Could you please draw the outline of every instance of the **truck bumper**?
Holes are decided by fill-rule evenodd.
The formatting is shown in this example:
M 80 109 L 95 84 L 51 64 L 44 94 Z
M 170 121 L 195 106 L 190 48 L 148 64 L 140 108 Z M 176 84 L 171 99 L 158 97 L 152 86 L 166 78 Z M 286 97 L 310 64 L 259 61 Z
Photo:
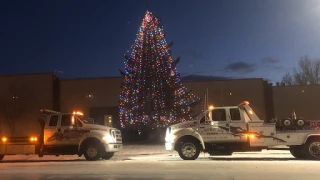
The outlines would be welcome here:
M 36 154 L 38 149 L 38 145 L 32 144 L 0 144 L 0 154 L 8 155 L 25 154 Z
M 107 152 L 117 152 L 122 150 L 123 149 L 123 145 L 121 144 L 104 144 L 105 150 Z
M 174 142 L 167 142 L 166 141 L 165 146 L 166 151 L 174 151 L 175 149 L 174 150 L 175 144 Z

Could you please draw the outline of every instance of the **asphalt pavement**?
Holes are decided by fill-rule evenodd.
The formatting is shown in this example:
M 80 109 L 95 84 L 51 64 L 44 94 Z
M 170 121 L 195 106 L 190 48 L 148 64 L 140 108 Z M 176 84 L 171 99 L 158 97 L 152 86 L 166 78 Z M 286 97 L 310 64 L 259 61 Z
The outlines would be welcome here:
M 290 153 L 282 151 L 266 151 L 254 153 L 238 153 L 231 156 L 210 157 L 202 153 L 196 161 L 183 161 L 176 153 L 166 154 L 123 155 L 125 154 L 116 155 L 112 160 L 105 160 L 90 162 L 75 156 L 62 156 L 58 157 L 52 156 L 41 160 L 19 159 L 4 159 L 0 164 L 0 180 L 11 179 L 25 180 L 56 179 L 68 179 L 119 180 L 143 180 L 147 179 L 162 180 L 174 180 L 178 179 L 185 180 L 191 179 L 238 180 L 265 180 L 270 179 L 311 180 L 318 179 L 320 175 L 319 169 L 320 165 L 320 161 L 306 161 L 294 159 Z

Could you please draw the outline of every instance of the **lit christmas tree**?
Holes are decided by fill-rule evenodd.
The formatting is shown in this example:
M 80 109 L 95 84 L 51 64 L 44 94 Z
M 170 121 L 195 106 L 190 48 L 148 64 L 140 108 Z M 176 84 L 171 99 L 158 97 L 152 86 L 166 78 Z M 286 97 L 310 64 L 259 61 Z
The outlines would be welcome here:
M 192 94 L 180 81 L 180 75 L 177 73 L 176 66 L 180 59 L 173 61 L 170 50 L 172 43 L 167 44 L 162 26 L 159 19 L 148 10 L 139 29 L 137 35 L 135 42 L 131 49 L 132 51 L 130 56 L 125 55 L 125 71 L 120 70 L 120 74 L 124 76 L 124 81 L 121 85 L 120 100 L 120 122 L 122 127 L 129 125 L 140 128 L 146 125 L 153 128 L 158 127 L 166 127 L 166 126 L 191 119 L 192 109 L 200 103 L 201 99 Z

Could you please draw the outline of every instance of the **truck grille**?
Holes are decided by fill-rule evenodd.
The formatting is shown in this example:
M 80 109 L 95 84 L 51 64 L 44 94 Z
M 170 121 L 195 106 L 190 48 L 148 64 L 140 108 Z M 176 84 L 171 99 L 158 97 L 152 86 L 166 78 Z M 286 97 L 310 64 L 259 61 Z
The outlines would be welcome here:
M 117 130 L 115 130 L 115 135 L 116 143 L 122 143 L 122 140 L 121 131 Z

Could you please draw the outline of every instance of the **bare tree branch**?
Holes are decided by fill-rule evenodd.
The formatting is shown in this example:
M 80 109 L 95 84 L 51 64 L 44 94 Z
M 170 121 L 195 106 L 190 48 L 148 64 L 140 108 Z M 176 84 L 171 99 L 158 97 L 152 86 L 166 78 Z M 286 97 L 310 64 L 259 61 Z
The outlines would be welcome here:
M 289 73 L 288 73 L 284 75 L 282 79 L 281 83 L 287 85 L 294 85 L 294 82 L 291 74 Z
M 282 83 L 284 83 L 288 85 L 302 85 L 319 84 L 320 82 L 320 59 L 311 60 L 308 56 L 305 56 L 301 58 L 298 63 L 298 68 L 294 68 L 292 74 L 288 73 L 284 75 L 282 79 Z

